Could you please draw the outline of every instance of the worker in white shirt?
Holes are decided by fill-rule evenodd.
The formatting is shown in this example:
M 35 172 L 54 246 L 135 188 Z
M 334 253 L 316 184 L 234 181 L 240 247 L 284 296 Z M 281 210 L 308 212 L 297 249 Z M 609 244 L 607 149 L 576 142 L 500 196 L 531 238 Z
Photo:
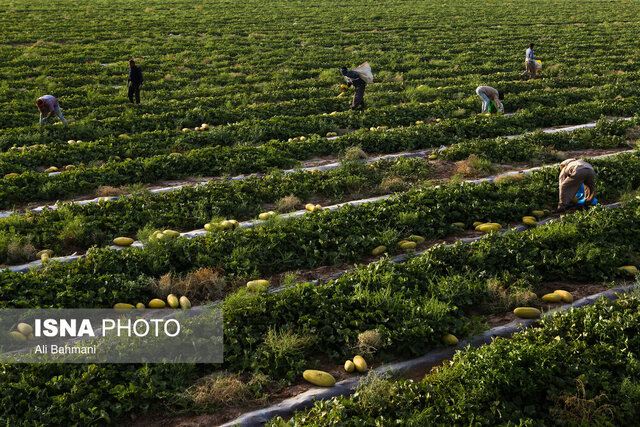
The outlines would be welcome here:
M 481 113 L 486 113 L 490 112 L 490 106 L 492 102 L 495 105 L 496 109 L 502 113 L 504 113 L 504 107 L 501 101 L 504 99 L 504 94 L 500 92 L 496 89 L 490 86 L 479 86 L 476 90 L 477 95 L 482 99 L 482 109 Z
M 537 69 L 535 57 L 533 49 L 534 45 L 535 44 L 531 43 L 526 51 L 526 55 L 525 64 L 526 67 L 525 71 L 521 74 L 520 78 L 525 78 L 528 74 L 531 78 L 535 78 L 537 73 Z

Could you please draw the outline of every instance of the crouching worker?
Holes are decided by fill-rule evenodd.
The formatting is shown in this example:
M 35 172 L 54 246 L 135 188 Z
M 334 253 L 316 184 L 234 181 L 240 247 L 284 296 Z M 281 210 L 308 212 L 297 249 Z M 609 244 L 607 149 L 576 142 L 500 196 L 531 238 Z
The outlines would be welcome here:
M 595 172 L 592 165 L 584 161 L 575 159 L 567 159 L 560 164 L 559 185 L 559 202 L 558 207 L 554 212 L 564 212 L 571 203 L 583 184 L 584 186 L 584 207 L 590 206 L 594 203 L 595 193 Z
M 357 72 L 353 70 L 349 70 L 345 67 L 342 67 L 340 71 L 345 78 L 348 87 L 354 86 L 355 91 L 351 107 L 351 110 L 364 109 L 365 107 L 364 96 L 366 85 L 367 84 L 360 76 Z
M 54 114 L 66 125 L 68 124 L 66 119 L 63 116 L 60 109 L 59 104 L 56 98 L 50 95 L 45 95 L 36 100 L 36 104 L 40 112 L 40 127 L 44 126 L 48 121 L 48 120 L 52 118 Z
M 479 86 L 476 90 L 477 95 L 482 99 L 482 113 L 486 113 L 490 112 L 490 106 L 492 102 L 494 104 L 496 109 L 502 113 L 504 113 L 504 109 L 503 105 L 501 101 L 505 95 L 494 88 L 489 86 Z

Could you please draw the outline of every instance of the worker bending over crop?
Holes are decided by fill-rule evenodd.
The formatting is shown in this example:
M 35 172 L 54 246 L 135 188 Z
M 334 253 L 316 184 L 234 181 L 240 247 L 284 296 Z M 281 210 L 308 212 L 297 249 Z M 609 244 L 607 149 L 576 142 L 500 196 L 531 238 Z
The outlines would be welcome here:
M 584 161 L 575 159 L 567 159 L 560 164 L 559 185 L 559 199 L 558 208 L 553 212 L 564 212 L 575 196 L 582 185 L 584 184 L 584 207 L 592 205 L 595 195 L 595 172 L 592 165 Z
M 494 88 L 489 86 L 479 86 L 476 90 L 477 95 L 482 99 L 482 113 L 490 112 L 490 106 L 493 101 L 496 109 L 503 113 L 504 113 L 504 108 L 501 100 L 503 100 L 504 96 L 503 94 Z
M 137 65 L 136 67 L 134 60 L 130 60 L 129 63 L 128 90 L 128 96 L 131 103 L 135 102 L 134 101 L 134 94 L 135 96 L 136 104 L 140 104 L 140 90 L 142 87 L 143 82 L 143 78 L 141 70 Z
M 351 110 L 364 109 L 365 107 L 364 96 L 366 85 L 367 84 L 360 76 L 357 72 L 353 70 L 349 70 L 345 67 L 342 67 L 340 71 L 345 78 L 348 87 L 354 86 L 355 90 L 351 107 Z
M 43 127 L 47 122 L 50 119 L 54 116 L 54 114 L 58 116 L 61 121 L 66 125 L 68 124 L 66 119 L 62 115 L 57 99 L 51 95 L 45 95 L 37 99 L 36 104 L 40 112 L 40 126 Z
M 525 67 L 526 67 L 525 71 L 521 74 L 520 78 L 525 78 L 528 74 L 531 78 L 535 78 L 537 73 L 537 66 L 533 49 L 534 45 L 532 42 L 526 50 Z

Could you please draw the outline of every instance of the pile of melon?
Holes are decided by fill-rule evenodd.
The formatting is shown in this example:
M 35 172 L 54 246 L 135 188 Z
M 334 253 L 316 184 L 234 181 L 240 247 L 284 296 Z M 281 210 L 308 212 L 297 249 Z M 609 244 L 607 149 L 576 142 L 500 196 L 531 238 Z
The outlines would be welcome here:
M 185 296 L 181 296 L 180 298 L 173 294 L 169 294 L 166 299 L 166 303 L 163 299 L 156 298 L 149 301 L 148 306 L 150 308 L 156 308 L 160 309 L 165 308 L 171 308 L 175 309 L 179 308 L 186 309 L 191 309 L 191 303 L 189 299 Z M 116 303 L 113 308 L 118 310 L 139 309 L 145 309 L 146 307 L 144 303 L 139 302 L 135 306 L 131 304 L 127 303 Z

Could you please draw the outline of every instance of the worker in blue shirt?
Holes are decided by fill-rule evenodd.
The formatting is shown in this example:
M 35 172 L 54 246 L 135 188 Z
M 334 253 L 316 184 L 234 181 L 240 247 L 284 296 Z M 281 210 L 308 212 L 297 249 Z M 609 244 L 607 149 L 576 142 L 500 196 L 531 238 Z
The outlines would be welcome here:
M 353 84 L 355 91 L 351 107 L 351 110 L 363 109 L 365 108 L 364 95 L 366 83 L 360 76 L 357 72 L 352 70 L 348 70 L 345 66 L 340 69 L 342 75 L 344 76 L 349 88 Z

